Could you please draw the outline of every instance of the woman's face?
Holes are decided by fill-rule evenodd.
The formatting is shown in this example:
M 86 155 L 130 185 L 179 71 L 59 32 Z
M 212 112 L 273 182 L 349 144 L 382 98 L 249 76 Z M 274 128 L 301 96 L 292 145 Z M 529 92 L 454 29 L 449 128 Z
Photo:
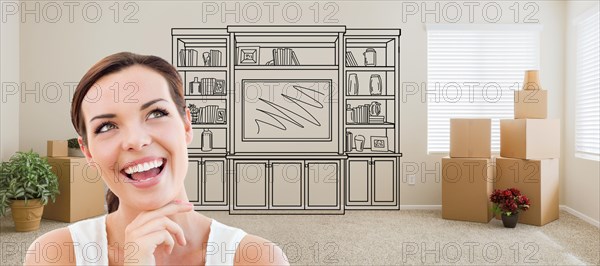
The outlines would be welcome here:
M 139 65 L 135 65 L 103 77 L 89 90 L 82 104 L 83 117 L 85 121 L 88 144 L 84 151 L 87 158 L 100 167 L 103 179 L 111 190 L 119 197 L 121 205 L 125 204 L 140 210 L 152 210 L 160 207 L 184 193 L 184 180 L 188 167 L 187 146 L 192 140 L 192 135 L 189 110 L 186 108 L 185 122 L 181 117 L 171 96 L 169 86 L 165 78 L 150 68 Z

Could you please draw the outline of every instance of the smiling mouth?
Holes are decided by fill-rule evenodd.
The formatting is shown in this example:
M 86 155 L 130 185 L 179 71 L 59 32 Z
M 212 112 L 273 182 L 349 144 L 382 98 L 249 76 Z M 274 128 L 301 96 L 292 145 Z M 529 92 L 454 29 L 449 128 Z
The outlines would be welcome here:
M 154 177 L 158 176 L 163 171 L 167 161 L 166 158 L 162 158 L 152 162 L 148 162 L 128 167 L 123 168 L 120 172 L 129 179 L 136 182 L 142 182 L 150 180 Z

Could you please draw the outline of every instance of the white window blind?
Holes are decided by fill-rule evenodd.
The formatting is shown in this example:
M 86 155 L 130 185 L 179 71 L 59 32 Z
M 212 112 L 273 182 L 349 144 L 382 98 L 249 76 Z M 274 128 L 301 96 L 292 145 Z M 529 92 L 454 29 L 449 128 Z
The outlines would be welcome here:
M 577 66 L 576 83 L 577 85 L 575 131 L 576 156 L 590 159 L 599 160 L 600 156 L 600 67 L 599 63 L 600 59 L 600 23 L 598 10 L 594 13 L 584 16 L 579 22 L 577 28 Z
M 499 119 L 514 119 L 514 91 L 522 88 L 525 70 L 539 69 L 539 27 L 527 25 L 495 25 L 491 27 L 451 27 L 434 25 L 428 28 L 428 70 L 427 95 L 428 153 L 449 152 L 450 126 L 449 119 L 454 118 L 492 118 L 492 151 L 498 152 L 500 145 Z

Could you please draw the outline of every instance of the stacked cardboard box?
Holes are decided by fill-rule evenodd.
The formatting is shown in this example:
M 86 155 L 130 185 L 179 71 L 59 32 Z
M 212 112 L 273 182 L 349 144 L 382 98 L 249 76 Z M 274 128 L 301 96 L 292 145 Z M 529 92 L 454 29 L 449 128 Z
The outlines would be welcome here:
M 558 159 L 560 155 L 560 121 L 556 119 L 547 119 L 547 92 L 539 86 L 538 71 L 526 71 L 523 90 L 515 92 L 515 119 L 506 119 L 500 121 L 501 146 L 500 157 L 496 159 L 496 189 L 504 189 L 514 187 L 518 189 L 530 199 L 530 209 L 519 214 L 519 223 L 541 226 L 558 219 L 559 211 L 558 193 L 559 187 L 558 173 L 559 169 Z
M 539 84 L 539 80 L 538 71 L 532 70 L 530 71 L 526 71 L 523 89 L 514 92 L 514 119 L 521 119 L 528 118 L 537 119 L 545 119 L 547 116 L 547 91 L 542 89 Z
M 47 156 L 50 157 L 54 157 L 67 156 L 68 154 L 68 142 L 65 140 L 50 140 L 48 141 L 47 142 Z
M 495 184 L 497 188 L 504 188 L 516 187 L 525 195 L 530 199 L 530 206 L 529 210 L 519 214 L 519 222 L 532 225 L 543 225 L 548 223 L 557 219 L 559 215 L 559 199 L 558 195 L 559 177 L 558 171 L 559 167 L 558 159 L 527 160 L 510 158 L 497 158 L 496 163 L 497 179 Z
M 55 202 L 50 201 L 45 205 L 42 217 L 46 219 L 68 222 L 73 222 L 100 215 L 105 214 L 104 201 L 104 183 L 98 168 L 88 163 L 85 157 L 67 157 L 67 142 L 48 141 L 48 155 L 47 159 L 53 173 L 57 175 L 58 179 L 60 194 L 56 196 Z
M 491 151 L 491 119 L 450 119 L 450 157 L 442 158 L 442 218 L 447 219 L 487 223 L 492 219 L 491 204 L 488 198 L 493 189 L 493 180 L 494 168 L 490 161 Z

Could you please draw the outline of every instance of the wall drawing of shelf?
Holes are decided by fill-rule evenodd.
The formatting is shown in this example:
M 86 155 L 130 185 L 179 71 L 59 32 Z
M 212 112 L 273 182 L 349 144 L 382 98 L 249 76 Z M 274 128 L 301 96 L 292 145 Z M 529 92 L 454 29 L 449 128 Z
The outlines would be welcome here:
M 188 150 L 190 160 L 186 188 L 197 210 L 226 210 L 233 214 L 343 214 L 346 209 L 399 209 L 400 120 L 399 107 L 399 29 L 348 29 L 344 26 L 229 26 L 225 28 L 208 29 L 198 28 L 172 29 L 172 62 L 182 76 L 186 105 L 194 109 L 193 121 L 194 139 Z M 202 132 L 208 129 L 212 132 L 212 151 L 202 150 Z M 349 174 L 354 169 L 359 169 L 366 175 Z M 355 87 L 349 88 L 351 75 Z M 358 203 L 355 199 L 367 199 Z

